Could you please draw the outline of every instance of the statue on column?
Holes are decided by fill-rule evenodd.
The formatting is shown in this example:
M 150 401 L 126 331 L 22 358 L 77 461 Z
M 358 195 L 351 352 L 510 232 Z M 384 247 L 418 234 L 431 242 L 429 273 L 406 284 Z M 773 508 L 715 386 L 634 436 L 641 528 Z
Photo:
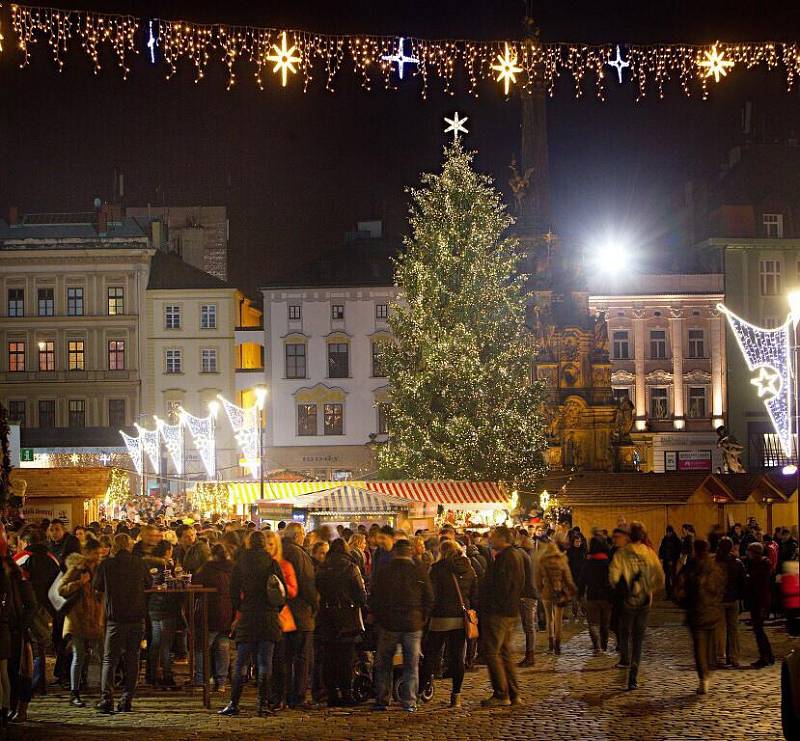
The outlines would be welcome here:
M 519 172 L 515 156 L 514 156 L 509 167 L 512 174 L 508 182 L 512 192 L 515 203 L 514 210 L 515 215 L 522 216 L 524 211 L 523 203 L 529 188 L 531 177 L 534 171 L 533 168 L 526 168 L 524 175 Z
M 726 426 L 722 425 L 716 429 L 718 437 L 717 446 L 722 452 L 725 473 L 744 473 L 746 472 L 741 461 L 741 455 L 744 448 L 738 441 L 736 437 L 730 434 Z
M 621 398 L 614 414 L 614 422 L 613 439 L 615 443 L 622 444 L 632 444 L 631 434 L 634 424 L 634 405 L 627 395 Z
M 593 330 L 593 341 L 592 356 L 596 358 L 608 359 L 609 355 L 609 344 L 608 327 L 606 317 L 606 312 L 601 311 L 595 319 Z

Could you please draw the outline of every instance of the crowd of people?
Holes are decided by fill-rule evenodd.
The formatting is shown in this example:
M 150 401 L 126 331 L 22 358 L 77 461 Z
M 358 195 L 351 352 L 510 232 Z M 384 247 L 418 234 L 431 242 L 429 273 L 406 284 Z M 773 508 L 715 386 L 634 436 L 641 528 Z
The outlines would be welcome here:
M 611 532 L 594 530 L 589 537 L 568 526 L 495 527 L 487 533 L 457 532 L 453 526 L 412 534 L 384 525 L 327 526 L 308 532 L 296 521 L 258 529 L 254 522 L 168 522 L 156 517 L 145 524 L 106 520 L 68 531 L 58 519 L 0 534 L 0 723 L 26 720 L 30 699 L 57 683 L 69 689 L 69 704 L 84 709 L 89 688 L 88 665 L 93 656 L 101 663 L 99 713 L 132 712 L 143 658 L 145 684 L 164 690 L 178 689 L 174 666 L 192 652 L 196 661 L 187 685 L 202 688 L 210 675 L 213 688 L 228 700 L 219 715 L 239 715 L 244 686 L 255 685 L 257 714 L 267 717 L 288 708 L 310 709 L 353 705 L 372 695 L 376 712 L 388 709 L 394 698 L 406 712 L 415 712 L 419 697 L 432 694 L 435 677 L 450 678 L 450 706 L 460 707 L 464 674 L 485 663 L 493 692 L 481 702 L 486 707 L 519 705 L 522 691 L 517 669 L 536 665 L 536 629 L 547 630 L 548 654 L 561 655 L 563 620 L 586 620 L 594 655 L 616 654 L 628 689 L 637 689 L 645 635 L 654 596 L 663 590 L 684 609 L 692 638 L 701 695 L 706 692 L 712 668 L 740 665 L 739 613 L 748 608 L 759 651 L 755 669 L 775 662 L 763 622 L 779 608 L 774 578 L 785 561 L 797 559 L 798 541 L 786 528 L 764 536 L 750 525 L 698 539 L 691 525 L 684 525 L 679 537 L 670 526 L 656 551 L 642 523 L 621 524 Z M 187 579 L 213 589 L 208 602 L 208 646 L 200 646 L 203 630 L 187 631 L 187 593 L 167 586 Z M 511 647 L 521 622 L 525 640 L 524 656 L 517 662 Z M 357 666 L 370 671 L 370 689 L 354 685 Z M 204 648 L 208 649 L 212 666 L 204 666 Z

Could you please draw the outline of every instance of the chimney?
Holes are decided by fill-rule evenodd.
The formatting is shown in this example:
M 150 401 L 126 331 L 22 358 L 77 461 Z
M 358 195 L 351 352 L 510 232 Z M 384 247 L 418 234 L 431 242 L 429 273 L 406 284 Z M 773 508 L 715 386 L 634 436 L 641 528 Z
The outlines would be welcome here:
M 9 206 L 8 213 L 8 223 L 10 226 L 14 226 L 18 224 L 19 218 L 18 206 Z
M 97 228 L 98 234 L 103 235 L 107 234 L 108 228 L 108 211 L 106 205 L 101 205 L 97 211 Z

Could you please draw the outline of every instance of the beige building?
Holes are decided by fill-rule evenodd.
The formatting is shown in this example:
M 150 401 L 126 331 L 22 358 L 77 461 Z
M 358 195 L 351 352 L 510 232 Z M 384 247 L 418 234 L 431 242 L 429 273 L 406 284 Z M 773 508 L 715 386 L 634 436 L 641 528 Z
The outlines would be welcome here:
M 260 311 L 240 292 L 223 281 L 183 262 L 177 255 L 159 252 L 153 257 L 146 295 L 146 307 L 142 330 L 145 340 L 142 407 L 146 421 L 143 426 L 153 428 L 153 414 L 170 423 L 177 422 L 180 407 L 198 417 L 207 417 L 210 403 L 220 395 L 237 404 L 251 406 L 254 402 L 253 388 L 264 381 L 262 353 L 263 334 Z M 235 439 L 225 414 L 220 412 L 216 428 L 217 470 L 225 480 L 242 476 Z M 186 431 L 184 437 L 186 473 L 202 475 L 203 466 Z
M 118 429 L 133 424 L 140 416 L 141 360 L 143 339 L 138 329 L 152 257 L 150 221 L 112 217 L 105 206 L 91 213 L 31 214 L 19 218 L 16 209 L 11 209 L 8 220 L 0 220 L 0 401 L 8 407 L 11 419 L 20 421 L 24 448 L 120 447 Z
M 604 312 L 607 320 L 609 348 L 612 367 L 611 383 L 615 399 L 630 398 L 635 414 L 634 441 L 639 449 L 644 470 L 663 471 L 716 470 L 722 463 L 715 430 L 727 420 L 725 320 L 716 307 L 724 298 L 724 283 L 722 274 L 681 274 L 651 275 L 630 274 L 613 276 L 596 276 L 591 287 L 590 306 L 596 313 Z

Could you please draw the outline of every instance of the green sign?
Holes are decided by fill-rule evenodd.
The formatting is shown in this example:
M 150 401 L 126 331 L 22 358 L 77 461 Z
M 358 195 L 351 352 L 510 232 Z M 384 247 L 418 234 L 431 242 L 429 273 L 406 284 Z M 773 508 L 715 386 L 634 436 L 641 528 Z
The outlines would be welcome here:
M 32 462 L 34 459 L 34 450 L 30 448 L 20 448 L 20 458 L 21 462 Z

